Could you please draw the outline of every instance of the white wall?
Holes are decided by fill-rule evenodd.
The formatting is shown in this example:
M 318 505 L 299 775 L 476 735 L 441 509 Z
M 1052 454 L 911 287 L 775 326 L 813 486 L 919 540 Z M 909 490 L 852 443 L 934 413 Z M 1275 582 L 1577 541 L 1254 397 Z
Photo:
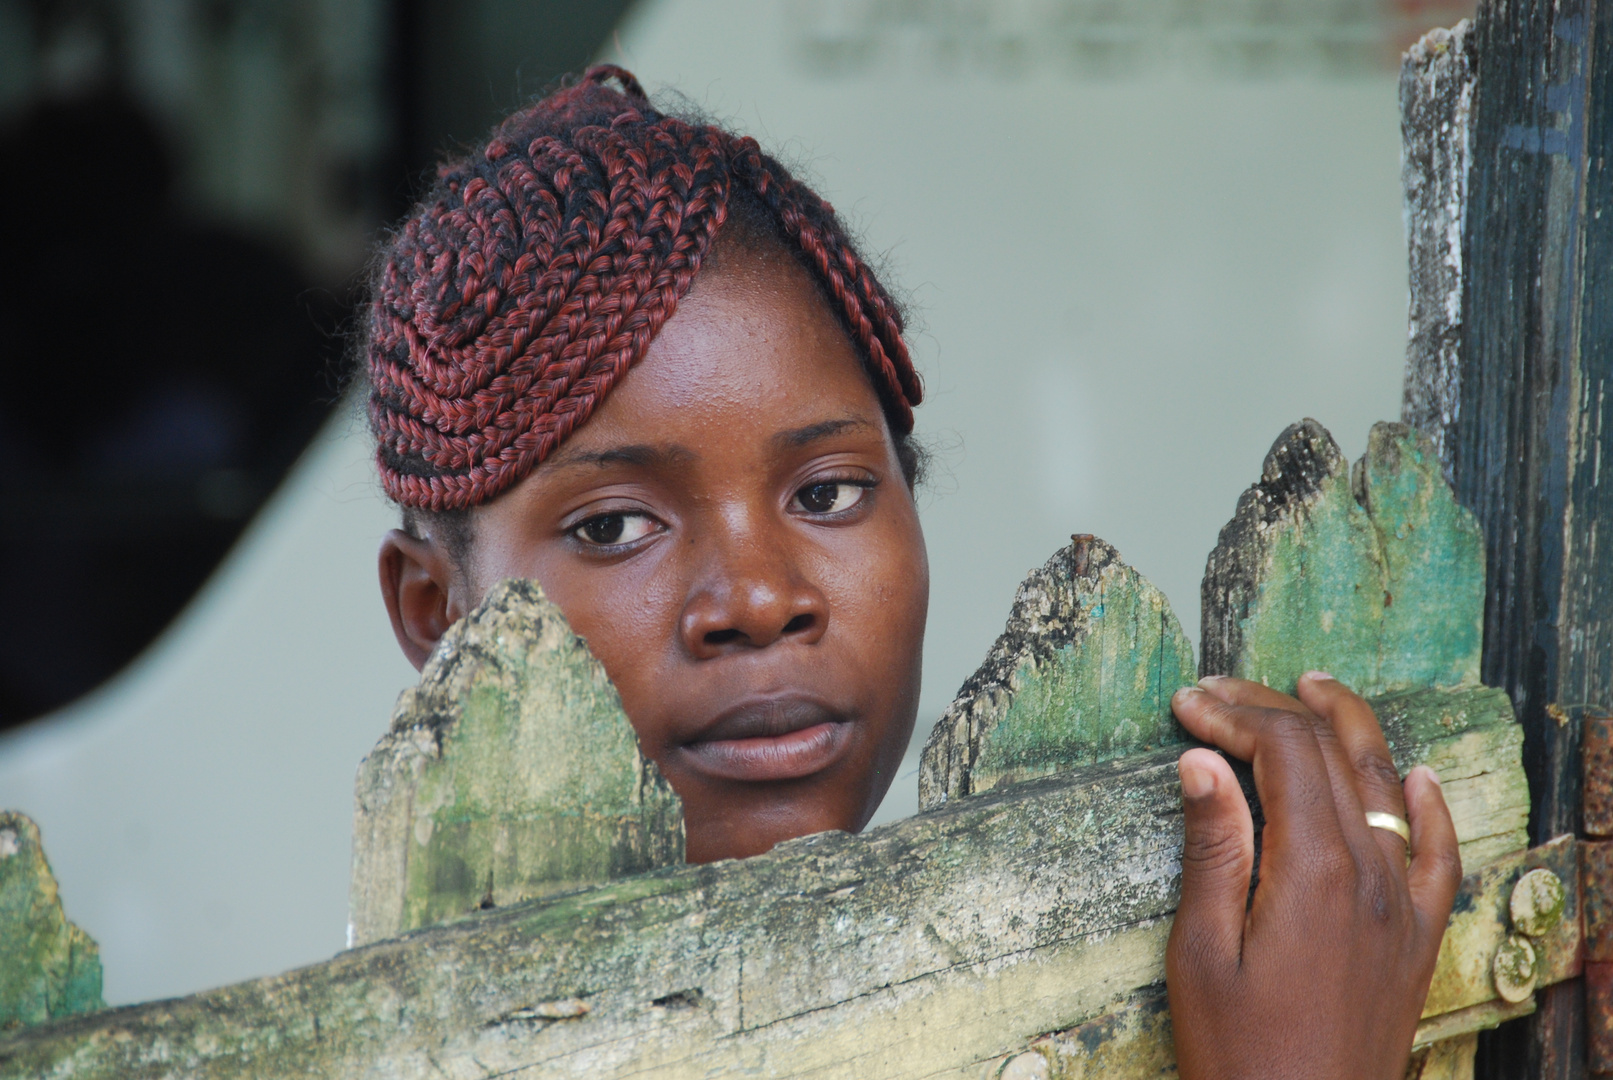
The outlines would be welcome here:
M 375 555 L 381 536 L 395 522 L 372 477 L 367 438 L 346 414 L 334 419 L 202 594 L 137 663 L 91 697 L 0 741 L 0 806 L 24 810 L 38 821 L 69 917 L 87 929 L 102 946 L 106 999 L 115 1004 L 177 994 L 284 969 L 331 955 L 343 946 L 355 765 L 386 729 L 392 699 L 415 675 L 394 644 L 376 584 Z
M 1076 531 L 1100 534 L 1167 592 L 1195 638 L 1202 562 L 1270 442 L 1287 422 L 1313 414 L 1358 454 L 1371 421 L 1397 416 L 1406 309 L 1393 71 L 1247 77 L 1226 71 L 1191 76 L 1160 64 L 1134 76 L 1096 80 L 1033 64 L 1011 77 L 903 61 L 832 79 L 800 63 L 787 0 L 648 0 L 607 51 L 653 87 L 669 86 L 804 161 L 912 298 L 922 329 L 912 336 L 929 394 L 919 430 L 941 449 L 941 467 L 923 502 L 934 584 L 921 725 L 931 723 L 999 631 L 1016 583 Z M 363 438 L 345 419 L 324 436 L 206 593 L 136 667 L 93 698 L 0 743 L 0 803 L 37 816 L 71 916 L 101 941 L 111 1002 L 175 994 L 321 959 L 343 943 L 352 769 L 384 728 L 392 699 L 412 674 L 393 646 L 374 583 L 373 550 L 392 516 L 374 492 Z M 911 760 L 880 820 L 912 811 L 916 794 Z
M 1310 414 L 1323 422 L 1354 457 L 1374 420 L 1398 418 L 1405 335 L 1406 264 L 1400 213 L 1398 87 L 1392 69 L 1254 77 L 1152 65 L 1133 77 L 1078 78 L 1049 64 L 1025 63 L 1010 79 L 964 64 L 947 70 L 927 61 L 911 33 L 889 50 L 889 64 L 833 79 L 800 63 L 791 5 L 740 0 L 662 0 L 642 6 L 609 54 L 651 87 L 678 87 L 699 107 L 808 162 L 823 194 L 860 227 L 870 253 L 885 253 L 892 278 L 912 296 L 922 329 L 912 340 L 929 395 L 917 422 L 943 459 L 924 507 L 933 583 L 921 724 L 932 723 L 1000 631 L 1016 583 L 1077 531 L 1101 535 L 1164 590 L 1196 641 L 1203 563 L 1241 490 L 1256 478 L 1264 452 L 1285 425 Z M 876 821 L 916 809 L 916 779 L 905 776 Z

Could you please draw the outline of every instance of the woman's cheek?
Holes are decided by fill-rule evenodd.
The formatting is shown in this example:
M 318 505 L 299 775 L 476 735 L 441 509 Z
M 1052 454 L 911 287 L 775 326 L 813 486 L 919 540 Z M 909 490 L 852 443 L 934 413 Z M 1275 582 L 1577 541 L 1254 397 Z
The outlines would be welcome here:
M 877 678 L 887 686 L 903 685 L 903 680 L 891 678 L 899 673 L 912 673 L 911 681 L 916 681 L 928 606 L 928 566 L 922 539 L 916 528 L 899 519 L 875 535 L 875 542 L 859 546 L 855 559 L 842 563 L 839 585 L 843 610 L 848 616 L 846 629 L 868 658 Z M 909 693 L 917 694 L 917 686 L 907 687 Z

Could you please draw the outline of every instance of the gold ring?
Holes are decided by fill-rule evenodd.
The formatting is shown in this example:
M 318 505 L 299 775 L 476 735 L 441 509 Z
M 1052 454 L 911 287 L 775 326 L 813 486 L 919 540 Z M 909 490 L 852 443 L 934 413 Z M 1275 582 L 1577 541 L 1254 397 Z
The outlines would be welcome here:
M 1365 815 L 1367 826 L 1393 832 L 1399 836 L 1406 844 L 1409 850 L 1411 838 L 1409 825 L 1405 820 L 1395 815 L 1384 812 L 1368 811 Z

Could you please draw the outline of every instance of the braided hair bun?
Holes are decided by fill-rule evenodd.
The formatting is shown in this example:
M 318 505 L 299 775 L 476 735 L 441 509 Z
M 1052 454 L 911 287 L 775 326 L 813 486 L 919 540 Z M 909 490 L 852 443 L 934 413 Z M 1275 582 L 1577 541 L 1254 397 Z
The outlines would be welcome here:
M 858 349 L 896 437 L 908 435 L 923 390 L 905 347 L 899 310 L 858 254 L 831 207 L 759 148 L 755 140 L 657 112 L 630 72 L 600 64 L 570 86 L 507 118 L 481 152 L 441 165 L 436 184 L 389 241 L 375 273 L 365 354 L 371 388 L 369 413 L 384 490 L 404 507 L 434 513 L 464 510 L 490 500 L 528 474 L 587 418 L 645 350 L 688 291 L 729 211 L 731 195 L 764 206 L 839 316 Z

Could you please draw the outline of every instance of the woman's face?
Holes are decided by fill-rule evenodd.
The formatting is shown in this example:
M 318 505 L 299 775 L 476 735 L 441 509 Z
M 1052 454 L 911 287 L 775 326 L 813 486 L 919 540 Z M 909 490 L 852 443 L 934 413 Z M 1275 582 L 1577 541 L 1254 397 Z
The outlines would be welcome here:
M 400 640 L 418 663 L 431 639 L 505 577 L 535 577 L 590 647 L 616 685 L 645 754 L 655 760 L 684 802 L 690 862 L 758 854 L 784 839 L 830 829 L 858 830 L 866 823 L 893 779 L 913 730 L 929 582 L 918 516 L 880 406 L 853 346 L 807 276 L 788 254 L 721 246 L 639 363 L 553 456 L 520 483 L 472 514 L 472 544 L 462 574 L 398 571 L 423 545 L 394 533 L 382 551 L 382 580 Z M 411 618 L 427 576 L 439 587 L 437 619 Z

